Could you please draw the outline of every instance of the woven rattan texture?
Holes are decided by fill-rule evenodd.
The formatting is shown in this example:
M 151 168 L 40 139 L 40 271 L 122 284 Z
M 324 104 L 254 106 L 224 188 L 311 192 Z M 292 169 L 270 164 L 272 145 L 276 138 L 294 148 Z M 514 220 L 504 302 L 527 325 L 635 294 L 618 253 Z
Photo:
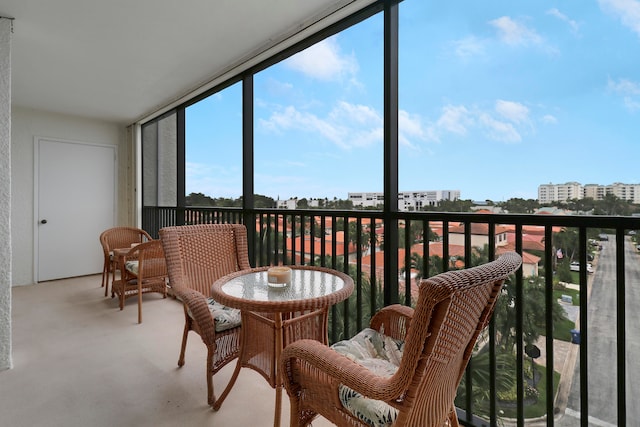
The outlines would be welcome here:
M 114 249 L 129 248 L 134 244 L 152 240 L 151 236 L 145 231 L 141 229 L 132 227 L 115 227 L 106 230 L 101 233 L 99 238 L 103 251 L 104 259 L 102 277 L 102 287 L 105 287 L 105 296 L 108 296 L 109 282 L 109 276 L 112 275 L 112 283 L 115 279 L 116 260 L 112 255 Z
M 134 274 L 129 271 L 124 271 L 122 279 L 114 281 L 112 291 L 119 299 L 120 310 L 124 308 L 125 299 L 134 296 L 138 296 L 138 323 L 142 323 L 142 295 L 146 293 L 155 292 L 162 294 L 164 299 L 167 294 L 167 270 L 162 243 L 158 240 L 153 240 L 148 242 L 142 243 L 130 249 L 123 260 L 123 265 L 129 259 L 138 260 L 138 265 L 137 274 Z
M 248 253 L 246 228 L 242 225 L 234 224 L 205 224 L 168 227 L 160 229 L 160 236 L 165 252 L 170 285 L 174 294 L 185 304 L 185 325 L 178 365 L 183 366 L 185 362 L 185 351 L 189 331 L 195 331 L 201 338 L 208 350 L 207 363 L 207 381 L 208 403 L 217 409 L 213 385 L 213 375 L 238 356 L 241 328 L 237 327 L 221 332 L 216 332 L 214 320 L 209 309 L 207 302 L 212 284 L 221 277 L 233 272 L 250 268 Z M 187 312 L 192 312 L 192 318 Z
M 463 270 L 449 272 L 421 281 L 415 309 L 398 305 L 388 306 L 379 311 L 370 322 L 372 328 L 405 342 L 404 352 L 397 372 L 391 377 L 378 377 L 362 366 L 316 341 L 310 340 L 295 341 L 284 349 L 280 362 L 286 388 L 290 398 L 291 426 L 307 426 L 318 413 L 339 426 L 367 426 L 342 408 L 338 394 L 338 385 L 343 384 L 370 398 L 384 401 L 399 410 L 395 426 L 412 426 L 431 427 L 458 424 L 453 404 L 457 388 L 479 334 L 487 324 L 504 281 L 521 265 L 521 257 L 513 251 L 488 264 Z

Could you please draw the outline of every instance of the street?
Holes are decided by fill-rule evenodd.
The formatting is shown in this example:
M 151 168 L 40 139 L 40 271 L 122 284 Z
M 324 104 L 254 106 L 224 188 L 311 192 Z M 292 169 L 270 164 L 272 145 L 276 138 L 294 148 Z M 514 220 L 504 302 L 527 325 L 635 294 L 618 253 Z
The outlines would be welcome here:
M 588 414 L 589 426 L 600 427 L 618 426 L 617 403 L 617 384 L 616 293 L 616 271 L 615 236 L 609 234 L 609 242 L 603 242 L 603 248 L 600 253 L 596 270 L 594 274 L 588 308 Z M 640 310 L 635 309 L 640 305 L 640 254 L 627 236 L 625 242 L 626 287 L 625 298 L 626 332 L 626 425 L 640 425 L 640 406 L 634 393 L 640 380 Z M 571 427 L 580 425 L 580 359 L 577 355 L 573 379 L 564 416 L 556 423 L 560 426 Z

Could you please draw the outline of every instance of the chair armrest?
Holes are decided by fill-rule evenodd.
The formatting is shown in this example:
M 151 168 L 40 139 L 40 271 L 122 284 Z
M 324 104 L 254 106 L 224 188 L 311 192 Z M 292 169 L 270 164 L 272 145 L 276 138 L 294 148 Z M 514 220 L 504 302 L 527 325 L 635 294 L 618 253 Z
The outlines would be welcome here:
M 185 315 L 189 316 L 186 310 L 190 312 L 194 321 L 194 328 L 202 338 L 203 342 L 207 345 L 215 342 L 215 322 L 208 305 L 207 298 L 199 291 L 181 286 L 173 287 L 176 297 L 183 302 L 185 309 Z
M 414 309 L 410 307 L 398 304 L 387 306 L 378 311 L 370 321 L 370 327 L 375 330 L 385 335 L 397 340 L 404 340 L 408 331 L 410 322 L 413 316 Z
M 377 376 L 367 369 L 320 342 L 313 340 L 303 339 L 291 343 L 283 350 L 280 360 L 284 384 L 289 394 L 295 393 L 299 388 L 334 388 L 336 397 L 338 393 L 338 385 L 342 384 L 370 398 L 389 401 L 398 397 L 403 392 L 403 387 L 396 381 L 392 381 L 393 377 L 389 378 Z

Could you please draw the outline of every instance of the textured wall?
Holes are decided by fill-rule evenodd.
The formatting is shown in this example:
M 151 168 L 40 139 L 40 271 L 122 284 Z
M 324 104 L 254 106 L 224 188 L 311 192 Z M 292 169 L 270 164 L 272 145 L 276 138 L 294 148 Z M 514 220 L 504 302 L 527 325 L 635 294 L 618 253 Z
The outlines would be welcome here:
M 0 17 L 0 167 L 0 370 L 11 368 L 12 363 L 11 356 L 11 237 L 10 231 L 11 193 L 11 153 L 10 149 L 11 140 L 11 37 L 12 21 Z

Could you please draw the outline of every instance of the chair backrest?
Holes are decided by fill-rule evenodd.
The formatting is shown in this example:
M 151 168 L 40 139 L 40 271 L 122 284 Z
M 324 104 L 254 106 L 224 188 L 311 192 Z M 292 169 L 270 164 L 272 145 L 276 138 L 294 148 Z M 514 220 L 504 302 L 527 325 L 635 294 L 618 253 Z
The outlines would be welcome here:
M 418 301 L 407 334 L 402 360 L 398 372 L 394 376 L 404 395 L 404 402 L 397 421 L 398 425 L 442 425 L 453 406 L 456 391 L 480 333 L 488 323 L 505 279 L 521 266 L 521 257 L 514 251 L 501 256 L 498 260 L 476 267 L 445 273 L 420 281 Z
M 201 225 L 193 225 L 166 227 L 160 230 L 160 238 L 163 244 L 168 268 L 170 286 L 175 287 L 184 287 L 196 290 L 206 296 L 210 296 L 211 287 L 216 280 L 225 275 L 239 270 L 251 268 L 248 257 L 247 233 L 245 225 L 235 224 L 205 224 Z
M 160 240 L 152 240 L 138 245 L 130 251 L 128 257 L 138 260 L 138 271 L 137 276 L 139 281 L 143 283 L 149 280 L 162 279 L 167 277 L 168 273 L 162 243 Z
M 113 227 L 102 232 L 100 236 L 100 241 L 104 251 L 107 254 L 114 249 L 129 248 L 132 244 L 141 243 L 152 240 L 152 238 L 146 231 L 139 228 L 131 227 Z

